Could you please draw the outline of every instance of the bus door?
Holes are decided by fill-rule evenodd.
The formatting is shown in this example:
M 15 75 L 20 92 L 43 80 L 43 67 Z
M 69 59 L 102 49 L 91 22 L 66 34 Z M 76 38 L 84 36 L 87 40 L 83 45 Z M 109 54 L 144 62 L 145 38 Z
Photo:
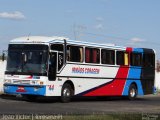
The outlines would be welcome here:
M 153 51 L 146 49 L 145 48 L 143 56 L 143 60 L 142 75 L 142 84 L 144 92 L 144 94 L 152 94 L 153 92 L 154 87 L 155 73 L 155 55 Z
M 57 66 L 57 52 L 50 52 L 49 59 L 49 64 L 48 77 L 49 80 L 52 81 L 56 80 Z
M 59 43 L 60 44 L 56 43 L 58 44 L 51 44 L 50 47 L 52 51 L 53 53 L 53 51 L 56 52 L 57 52 L 57 71 L 60 72 L 62 67 L 63 67 L 65 61 L 64 60 L 64 45 Z

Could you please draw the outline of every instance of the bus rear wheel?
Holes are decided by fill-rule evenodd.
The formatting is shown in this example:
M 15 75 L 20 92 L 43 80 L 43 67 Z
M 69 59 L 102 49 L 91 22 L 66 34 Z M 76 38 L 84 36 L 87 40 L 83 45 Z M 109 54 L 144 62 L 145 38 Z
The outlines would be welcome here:
M 73 90 L 71 86 L 71 85 L 66 83 L 66 84 L 63 85 L 61 93 L 61 102 L 65 103 L 70 102 L 71 98 L 73 95 Z
M 129 88 L 128 95 L 128 99 L 130 100 L 134 100 L 137 96 L 137 86 L 136 88 L 135 84 L 131 84 Z

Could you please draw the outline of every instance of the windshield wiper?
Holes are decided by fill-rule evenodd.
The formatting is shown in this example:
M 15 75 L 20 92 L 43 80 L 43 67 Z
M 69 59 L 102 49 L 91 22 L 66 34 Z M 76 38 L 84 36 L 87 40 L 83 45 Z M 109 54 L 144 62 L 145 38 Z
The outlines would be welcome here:
M 32 72 L 26 72 L 27 74 L 33 76 L 34 73 Z
M 15 71 L 5 71 L 6 74 L 10 74 L 13 75 L 19 72 Z

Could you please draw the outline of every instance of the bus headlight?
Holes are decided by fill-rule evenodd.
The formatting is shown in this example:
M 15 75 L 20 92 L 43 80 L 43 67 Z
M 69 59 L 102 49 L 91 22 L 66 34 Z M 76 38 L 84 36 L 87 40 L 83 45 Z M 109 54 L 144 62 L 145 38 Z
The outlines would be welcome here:
M 38 82 L 41 84 L 39 85 L 43 85 L 44 84 L 43 81 Z
M 33 85 L 37 85 L 37 81 L 31 81 L 32 86 Z
M 3 83 L 11 83 L 11 80 L 7 79 L 3 81 L 5 82 Z
M 34 85 L 43 85 L 45 83 L 42 81 L 31 81 L 31 84 Z

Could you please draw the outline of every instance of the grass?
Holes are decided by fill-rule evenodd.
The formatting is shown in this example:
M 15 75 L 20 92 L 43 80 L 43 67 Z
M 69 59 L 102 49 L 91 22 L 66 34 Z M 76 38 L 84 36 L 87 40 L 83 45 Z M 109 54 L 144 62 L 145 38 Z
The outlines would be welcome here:
M 19 116 L 17 120 L 160 120 L 160 116 L 158 114 L 154 114 L 150 113 L 151 114 L 145 114 L 141 113 L 137 114 L 129 113 L 131 114 L 123 113 L 125 114 L 119 113 L 115 113 L 113 114 L 100 114 L 84 115 L 27 115 L 29 116 L 25 115 L 24 116 L 22 115 L 17 115 Z M 17 118 L 16 115 L 7 115 L 6 114 L 5 119 L 7 120 L 11 117 L 13 118 Z M 4 115 L 3 114 L 0 118 L 3 119 Z M 6 119 L 7 116 L 8 119 Z
M 63 119 L 61 120 L 142 120 L 142 115 L 140 114 L 110 114 L 106 115 L 83 115 L 85 116 L 81 115 L 77 115 L 67 116 L 63 116 Z

